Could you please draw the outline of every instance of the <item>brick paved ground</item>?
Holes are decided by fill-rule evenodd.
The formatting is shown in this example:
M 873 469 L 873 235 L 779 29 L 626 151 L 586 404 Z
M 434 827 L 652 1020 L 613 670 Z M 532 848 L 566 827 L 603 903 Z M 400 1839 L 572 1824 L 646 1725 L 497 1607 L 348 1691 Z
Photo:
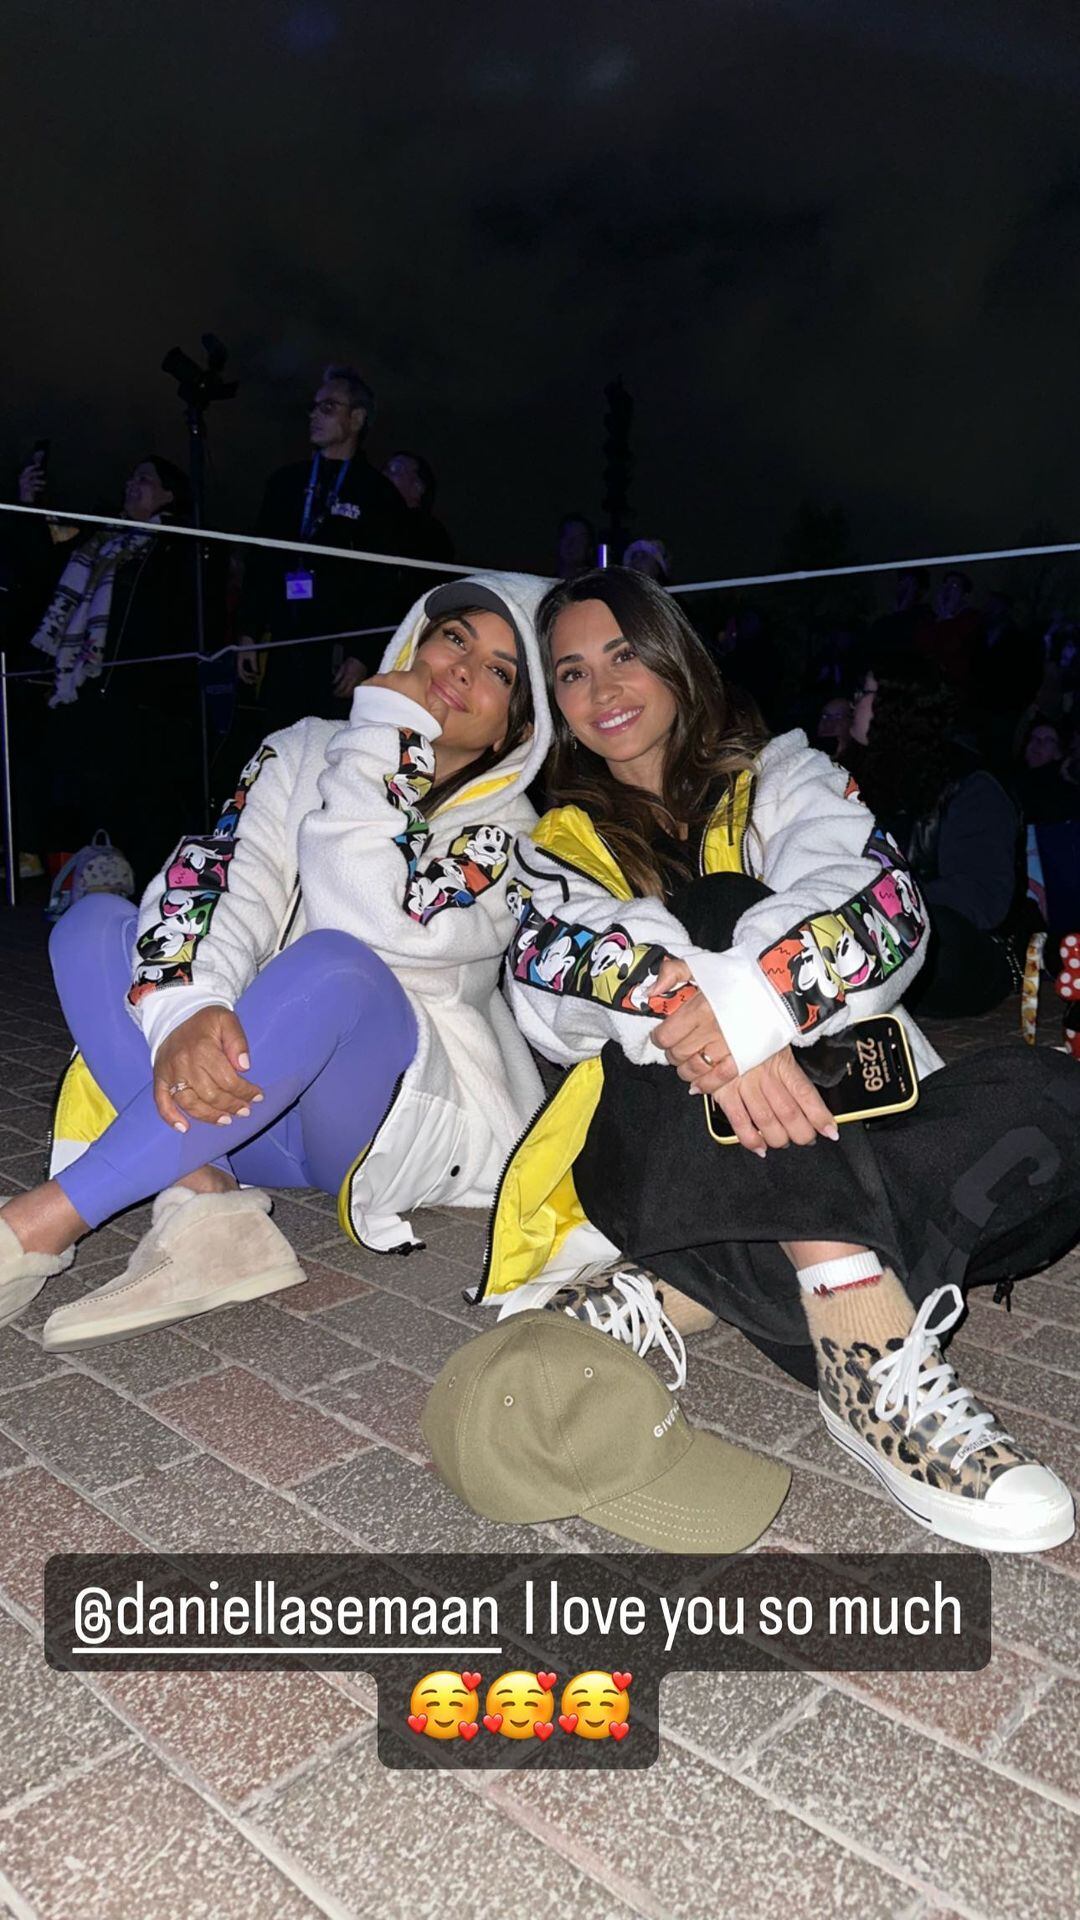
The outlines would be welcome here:
M 572 1913 L 589 1920 L 644 1916 L 915 1920 L 934 1914 L 1064 1920 L 1080 1909 L 1080 1545 L 995 1567 L 995 1657 L 984 1673 L 939 1677 L 684 1676 L 665 1684 L 662 1763 L 645 1774 L 422 1776 L 387 1773 L 375 1755 L 371 1687 L 362 1677 L 125 1675 L 94 1682 L 48 1670 L 40 1655 L 41 1569 L 51 1551 L 143 1546 L 272 1549 L 495 1545 L 505 1534 L 462 1510 L 431 1473 L 417 1420 L 426 1390 L 445 1356 L 477 1326 L 460 1299 L 482 1248 L 482 1220 L 445 1210 L 422 1217 L 429 1252 L 401 1263 L 369 1257 L 339 1237 L 330 1200 L 309 1193 L 281 1200 L 277 1216 L 305 1258 L 307 1287 L 68 1361 L 42 1353 L 39 1329 L 48 1310 L 113 1275 L 145 1225 L 144 1209 L 103 1230 L 0 1341 L 0 1911 L 29 1920 L 263 1920 L 263 1916 L 459 1916 L 486 1909 L 503 1920 Z M 824 1438 L 811 1395 L 783 1382 L 746 1344 L 725 1330 L 693 1343 L 688 1406 L 697 1420 L 793 1463 L 794 1486 L 768 1541 L 797 1548 L 927 1546 Z M 980 1298 L 955 1344 L 966 1375 L 1080 1488 L 1080 1253 L 1023 1287 L 1011 1316 Z M 0 1191 L 38 1178 L 50 1096 L 68 1045 L 49 982 L 40 917 L 0 912 Z M 936 1041 L 954 1050 L 1008 1033 L 1013 1010 Z M 580 1544 L 580 1530 L 515 1530 L 512 1543 Z

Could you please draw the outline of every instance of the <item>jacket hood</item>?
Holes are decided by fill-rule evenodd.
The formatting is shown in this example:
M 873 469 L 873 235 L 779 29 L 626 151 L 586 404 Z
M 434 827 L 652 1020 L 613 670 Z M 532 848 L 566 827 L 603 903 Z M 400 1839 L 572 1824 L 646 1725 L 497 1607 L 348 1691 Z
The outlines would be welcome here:
M 501 793 L 524 792 L 537 775 L 550 747 L 552 732 L 543 667 L 535 627 L 536 610 L 551 582 L 536 575 L 491 571 L 461 577 L 453 583 L 466 589 L 471 581 L 498 599 L 519 636 L 533 701 L 533 730 L 531 735 L 483 778 L 504 781 Z M 412 608 L 389 643 L 381 663 L 380 672 L 406 669 L 413 661 L 420 635 L 429 619 L 428 606 L 446 583 L 430 587 Z M 455 806 L 470 793 L 467 784 L 451 802 Z

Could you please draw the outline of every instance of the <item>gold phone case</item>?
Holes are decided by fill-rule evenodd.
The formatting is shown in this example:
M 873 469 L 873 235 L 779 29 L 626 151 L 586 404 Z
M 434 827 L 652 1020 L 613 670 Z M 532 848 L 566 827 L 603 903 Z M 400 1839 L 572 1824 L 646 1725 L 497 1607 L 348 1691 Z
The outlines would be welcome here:
M 838 1125 L 859 1120 L 870 1120 L 908 1111 L 918 1102 L 919 1085 L 906 1028 L 894 1015 L 882 1014 L 853 1023 L 849 1031 L 855 1036 L 855 1057 L 848 1073 L 860 1075 L 868 1097 L 867 1104 L 833 1113 Z M 711 1096 L 705 1096 L 705 1116 L 709 1134 L 720 1145 L 738 1145 L 738 1137 L 730 1132 L 719 1133 L 718 1124 L 728 1126 L 727 1116 Z M 874 1099 L 868 1096 L 886 1093 L 888 1079 L 900 1082 L 895 1099 Z M 822 1089 L 827 1104 L 833 1089 Z

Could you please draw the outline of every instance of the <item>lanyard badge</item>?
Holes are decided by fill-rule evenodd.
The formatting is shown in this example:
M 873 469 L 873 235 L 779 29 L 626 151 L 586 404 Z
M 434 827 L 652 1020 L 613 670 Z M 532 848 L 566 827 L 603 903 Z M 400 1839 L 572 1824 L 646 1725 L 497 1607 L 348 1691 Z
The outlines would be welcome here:
M 318 532 L 327 514 L 334 511 L 351 463 L 348 459 L 342 463 L 329 490 L 322 508 L 317 517 L 315 513 L 315 499 L 322 456 L 317 452 L 313 457 L 303 504 L 299 536 L 301 540 L 309 540 Z M 308 595 L 295 597 L 312 597 Z

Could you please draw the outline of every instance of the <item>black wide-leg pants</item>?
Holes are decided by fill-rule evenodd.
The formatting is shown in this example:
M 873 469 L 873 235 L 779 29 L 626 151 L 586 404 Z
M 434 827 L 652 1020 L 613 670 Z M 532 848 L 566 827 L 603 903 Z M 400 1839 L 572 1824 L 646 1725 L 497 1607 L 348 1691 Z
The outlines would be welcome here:
M 707 1132 L 704 1107 L 667 1063 L 635 1068 L 614 1042 L 604 1048 L 604 1090 L 575 1170 L 575 1183 L 588 1216 L 621 1250 L 740 1329 L 791 1374 L 812 1384 L 814 1363 L 796 1277 L 778 1242 L 826 1239 L 867 1245 L 898 1273 L 915 1305 L 948 1281 L 964 1286 L 1012 1280 L 1050 1265 L 1080 1239 L 1080 1066 L 1068 1056 L 1019 1046 L 986 1048 L 927 1077 L 916 1106 L 904 1115 L 840 1125 L 840 1141 L 770 1150 L 764 1161 L 741 1146 L 719 1146 Z M 729 946 L 737 920 L 768 890 L 745 876 L 716 874 L 687 887 L 671 904 L 696 944 L 718 951 Z

